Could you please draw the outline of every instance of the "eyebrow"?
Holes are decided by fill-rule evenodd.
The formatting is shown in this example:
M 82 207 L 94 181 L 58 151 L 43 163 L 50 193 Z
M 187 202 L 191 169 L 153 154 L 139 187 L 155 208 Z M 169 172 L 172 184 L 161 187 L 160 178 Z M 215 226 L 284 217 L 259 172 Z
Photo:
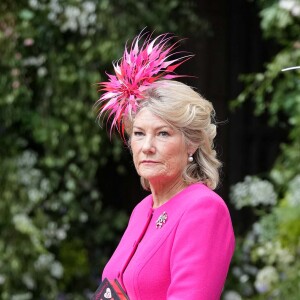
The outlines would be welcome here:
M 163 125 L 161 126 L 155 127 L 154 130 L 159 130 L 165 128 L 172 129 L 172 127 L 167 125 Z M 143 130 L 143 128 L 139 126 L 135 126 L 134 124 L 133 129 L 139 129 Z

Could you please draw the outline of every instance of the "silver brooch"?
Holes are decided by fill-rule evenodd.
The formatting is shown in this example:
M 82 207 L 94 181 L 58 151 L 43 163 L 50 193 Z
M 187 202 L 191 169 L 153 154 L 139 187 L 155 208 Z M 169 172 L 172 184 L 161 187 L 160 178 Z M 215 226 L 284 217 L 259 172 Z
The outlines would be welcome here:
M 156 228 L 161 228 L 163 225 L 164 224 L 166 223 L 168 216 L 166 212 L 163 212 L 158 218 L 156 222 Z

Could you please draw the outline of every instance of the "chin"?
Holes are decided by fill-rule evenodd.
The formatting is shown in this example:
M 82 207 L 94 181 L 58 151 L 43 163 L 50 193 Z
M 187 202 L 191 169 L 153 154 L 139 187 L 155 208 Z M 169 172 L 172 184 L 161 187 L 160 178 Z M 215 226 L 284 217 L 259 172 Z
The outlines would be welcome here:
M 154 180 L 156 180 L 162 177 L 161 175 L 155 174 L 152 173 L 152 174 L 148 172 L 143 172 L 139 173 L 140 176 L 149 181 Z
M 157 176 L 152 176 L 148 174 L 144 174 L 140 175 L 140 176 L 149 181 L 158 180 Z
M 158 183 L 162 183 L 166 181 L 167 181 L 168 177 L 166 176 L 160 175 L 162 174 L 158 175 L 155 175 L 149 176 L 149 174 L 145 175 L 140 177 L 142 177 L 150 182 L 149 183 L 153 182 L 152 183 L 156 182 L 156 183 L 160 182 Z
M 152 178 L 161 177 L 162 175 L 158 172 L 151 170 L 140 170 L 140 172 L 138 172 L 140 176 L 148 180 Z

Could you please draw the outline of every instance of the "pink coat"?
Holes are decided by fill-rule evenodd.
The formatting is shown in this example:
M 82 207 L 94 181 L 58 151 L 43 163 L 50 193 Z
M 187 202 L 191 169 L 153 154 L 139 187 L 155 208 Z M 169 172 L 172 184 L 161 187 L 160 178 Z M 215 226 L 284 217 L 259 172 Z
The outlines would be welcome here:
M 104 269 L 102 278 L 118 279 L 124 287 L 131 300 L 184 300 L 216 300 L 220 298 L 234 249 L 234 235 L 231 220 L 226 204 L 218 195 L 202 184 L 198 183 L 186 188 L 157 209 L 152 208 L 153 201 L 151 194 L 140 202 L 133 211 L 127 228 L 116 250 Z M 167 215 L 166 221 L 161 228 L 156 228 L 156 221 L 164 211 Z

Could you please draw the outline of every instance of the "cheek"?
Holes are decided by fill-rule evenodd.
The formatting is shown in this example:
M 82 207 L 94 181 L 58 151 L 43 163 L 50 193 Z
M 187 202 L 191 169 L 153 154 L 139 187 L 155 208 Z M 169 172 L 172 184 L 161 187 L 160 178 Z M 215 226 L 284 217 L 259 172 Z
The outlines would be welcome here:
M 187 157 L 186 151 L 182 150 L 182 152 L 178 146 L 176 147 L 175 147 L 170 151 L 166 154 L 166 161 L 169 167 L 173 169 L 182 169 L 186 166 L 187 162 Z
M 134 164 L 136 167 L 137 158 L 138 154 L 137 149 L 137 147 L 135 143 L 131 143 L 131 151 Z

